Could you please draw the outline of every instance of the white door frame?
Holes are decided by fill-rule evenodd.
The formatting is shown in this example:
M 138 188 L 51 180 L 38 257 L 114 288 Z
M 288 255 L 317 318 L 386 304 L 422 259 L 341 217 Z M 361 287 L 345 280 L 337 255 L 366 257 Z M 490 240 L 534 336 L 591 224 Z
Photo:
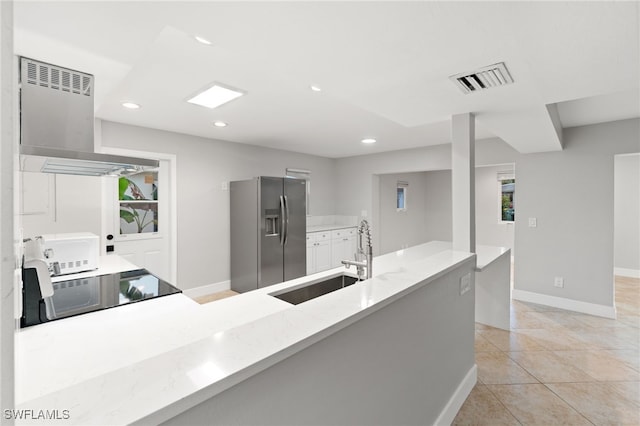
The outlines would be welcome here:
M 176 174 L 177 168 L 176 164 L 177 158 L 175 154 L 162 153 L 146 151 L 133 150 L 111 147 L 100 147 L 99 152 L 108 154 L 128 156 L 168 161 L 169 167 L 169 187 L 167 204 L 169 213 L 169 233 L 167 234 L 169 249 L 171 273 L 170 278 L 172 284 L 176 285 L 177 281 L 177 229 Z M 108 227 L 113 223 L 112 216 L 113 212 L 107 211 L 108 206 L 104 206 L 102 210 L 102 236 L 111 231 Z M 107 190 L 106 185 L 113 184 L 108 180 L 103 178 L 103 194 Z

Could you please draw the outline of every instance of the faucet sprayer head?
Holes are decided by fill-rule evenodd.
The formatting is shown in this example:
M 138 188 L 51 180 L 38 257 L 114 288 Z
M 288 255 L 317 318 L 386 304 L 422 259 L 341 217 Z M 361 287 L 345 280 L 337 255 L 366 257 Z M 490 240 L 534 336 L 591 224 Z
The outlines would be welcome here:
M 363 236 L 366 236 L 366 243 L 368 248 L 371 248 L 372 244 L 371 232 L 369 223 L 366 219 L 362 219 L 358 228 L 358 232 L 359 236 L 358 241 L 358 248 L 360 252 L 363 252 L 364 246 L 362 239 Z

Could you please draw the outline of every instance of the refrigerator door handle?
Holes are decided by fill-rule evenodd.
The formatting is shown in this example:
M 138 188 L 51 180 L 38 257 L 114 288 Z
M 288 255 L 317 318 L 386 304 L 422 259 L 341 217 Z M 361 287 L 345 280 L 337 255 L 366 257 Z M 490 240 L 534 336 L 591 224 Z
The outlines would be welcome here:
M 284 246 L 286 239 L 286 221 L 285 200 L 284 198 L 281 194 L 280 199 L 280 216 L 281 220 L 280 235 L 280 244 Z
M 288 199 L 286 195 L 284 197 L 285 214 L 286 213 L 285 217 L 284 240 L 283 244 L 286 245 L 288 239 L 289 223 L 289 208 Z

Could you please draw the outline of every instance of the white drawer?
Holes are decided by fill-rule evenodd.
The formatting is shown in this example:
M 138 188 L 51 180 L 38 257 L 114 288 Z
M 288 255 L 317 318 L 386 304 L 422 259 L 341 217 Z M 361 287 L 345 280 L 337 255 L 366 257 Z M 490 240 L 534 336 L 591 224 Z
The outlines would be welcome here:
M 340 229 L 331 231 L 331 236 L 332 240 L 341 239 L 343 238 L 352 236 L 357 234 L 357 228 L 343 228 L 345 229 Z
M 307 233 L 307 242 L 317 242 L 321 241 L 328 240 L 331 238 L 331 233 L 327 231 L 323 232 L 317 232 Z
M 346 230 L 344 229 L 339 229 L 337 230 L 332 230 L 331 233 L 331 237 L 333 240 L 342 238 L 346 236 Z

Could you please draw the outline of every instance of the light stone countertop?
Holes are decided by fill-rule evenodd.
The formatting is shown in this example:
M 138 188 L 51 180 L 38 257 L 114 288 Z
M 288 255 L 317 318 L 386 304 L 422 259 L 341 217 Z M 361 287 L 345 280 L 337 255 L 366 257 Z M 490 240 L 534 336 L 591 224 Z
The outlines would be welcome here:
M 477 261 L 476 267 L 476 271 L 480 272 L 500 257 L 510 252 L 509 248 L 493 246 L 487 246 L 481 245 L 476 247 Z
M 505 247 L 481 245 L 476 245 L 476 271 L 480 272 L 499 258 L 507 253 L 510 253 L 510 249 Z M 452 242 L 435 241 L 426 243 L 443 250 L 448 249 L 452 249 Z
M 268 294 L 343 273 L 345 269 L 341 267 L 200 306 L 184 295 L 178 294 L 27 328 L 16 333 L 16 406 L 21 409 L 70 409 L 70 418 L 65 424 L 99 424 L 160 423 L 248 378 L 424 285 L 466 261 L 473 259 L 473 254 L 450 250 L 450 242 L 431 242 L 374 258 L 374 278 L 295 306 L 274 298 Z

